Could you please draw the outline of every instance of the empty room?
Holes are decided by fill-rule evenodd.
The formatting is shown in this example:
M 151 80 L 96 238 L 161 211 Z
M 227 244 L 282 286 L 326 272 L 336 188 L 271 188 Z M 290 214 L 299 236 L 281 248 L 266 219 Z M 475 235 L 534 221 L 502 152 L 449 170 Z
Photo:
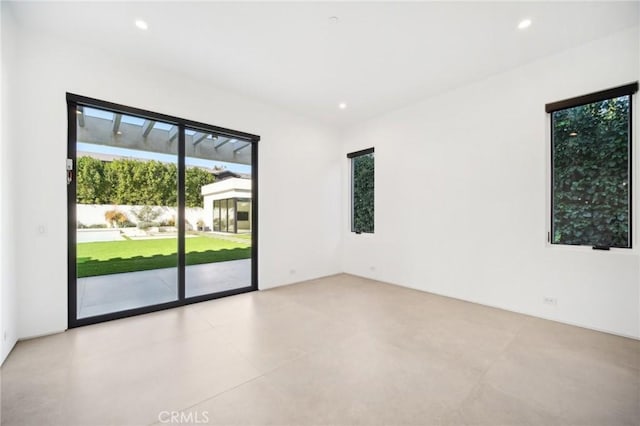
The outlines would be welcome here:
M 640 3 L 636 1 L 522 1 L 303 2 L 57 1 L 1 0 L 0 5 L 1 64 L 0 143 L 0 422 L 1 426 L 238 425 L 506 425 L 640 426 L 640 316 L 639 157 Z

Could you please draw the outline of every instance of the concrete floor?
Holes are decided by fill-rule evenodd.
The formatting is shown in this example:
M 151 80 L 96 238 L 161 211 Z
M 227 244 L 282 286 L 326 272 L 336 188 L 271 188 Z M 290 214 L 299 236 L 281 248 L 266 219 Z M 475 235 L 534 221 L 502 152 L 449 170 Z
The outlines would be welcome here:
M 2 425 L 145 425 L 182 424 L 265 425 L 637 425 L 640 418 L 640 341 L 633 340 L 345 275 L 339 275 L 305 283 L 241 295 L 72 330 L 60 334 L 18 343 L 2 368 Z
M 160 269 L 83 278 L 78 279 L 78 295 L 77 306 L 78 318 L 82 318 L 173 301 L 177 299 L 177 268 Z M 190 297 L 250 286 L 251 282 L 251 259 L 186 266 L 185 286 L 186 296 Z

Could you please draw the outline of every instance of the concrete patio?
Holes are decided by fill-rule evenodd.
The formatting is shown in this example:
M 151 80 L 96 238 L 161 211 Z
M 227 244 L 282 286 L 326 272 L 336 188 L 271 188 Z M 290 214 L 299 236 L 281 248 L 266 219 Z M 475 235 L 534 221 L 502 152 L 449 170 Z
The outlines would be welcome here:
M 177 300 L 177 268 L 165 268 L 153 270 L 105 275 L 77 279 L 78 294 L 77 308 L 78 318 L 84 318 Z M 186 297 L 191 297 L 251 286 L 251 258 L 232 261 L 186 266 L 185 287 Z

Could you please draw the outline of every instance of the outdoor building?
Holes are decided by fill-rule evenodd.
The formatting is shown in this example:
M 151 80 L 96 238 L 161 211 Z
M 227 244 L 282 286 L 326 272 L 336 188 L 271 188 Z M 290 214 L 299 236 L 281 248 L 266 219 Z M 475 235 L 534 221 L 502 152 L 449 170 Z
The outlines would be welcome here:
M 201 192 L 204 198 L 204 219 L 205 225 L 204 229 L 216 232 L 241 233 L 251 232 L 251 180 L 249 176 L 226 171 L 218 174 L 215 182 L 202 187 Z

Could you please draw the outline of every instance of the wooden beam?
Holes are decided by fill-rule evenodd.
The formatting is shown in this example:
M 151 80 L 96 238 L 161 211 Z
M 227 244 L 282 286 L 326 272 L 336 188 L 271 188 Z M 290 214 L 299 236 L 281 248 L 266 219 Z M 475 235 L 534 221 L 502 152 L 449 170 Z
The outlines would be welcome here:
M 175 146 L 177 139 L 172 143 L 169 142 L 170 133 L 165 130 L 159 130 L 157 124 L 146 138 L 141 137 L 143 129 L 139 124 L 131 124 L 123 117 L 120 127 L 122 134 L 117 136 L 112 133 L 113 127 L 113 119 L 110 120 L 91 116 L 85 106 L 85 127 L 77 126 L 77 139 L 87 143 L 113 147 L 114 143 L 121 148 L 165 154 L 176 155 Z M 185 156 L 209 160 L 214 158 L 218 161 L 251 165 L 251 148 L 244 149 L 234 154 L 233 150 L 248 142 L 244 138 L 233 144 L 227 144 L 215 151 L 214 144 L 219 144 L 233 136 L 229 135 L 225 136 L 219 135 L 216 141 L 206 139 L 196 147 L 193 146 L 191 136 L 187 140 L 185 148 Z M 207 130 L 197 131 L 197 138 L 203 132 Z
M 169 142 L 172 142 L 178 137 L 179 131 L 177 126 L 174 126 L 175 131 L 172 135 L 170 132 L 170 135 Z
M 251 143 L 246 143 L 246 144 L 238 148 L 233 151 L 234 154 L 247 147 L 251 145 Z
M 222 141 L 216 145 L 214 145 L 214 149 L 216 149 L 216 150 L 226 144 L 235 140 L 235 139 L 230 138 L 226 138 L 226 139 Z M 219 137 L 218 139 L 220 139 Z
M 197 146 L 200 143 L 205 139 L 206 139 L 208 135 L 207 133 L 203 133 L 197 138 L 195 138 L 196 135 L 194 135 L 194 136 L 193 146 Z
M 121 122 L 122 116 L 121 114 L 115 114 L 114 117 L 113 130 L 112 130 L 114 134 L 117 134 L 119 130 Z
M 85 125 L 85 121 L 84 110 L 82 106 L 78 106 L 77 109 L 77 113 L 78 123 L 80 127 L 84 127 Z
M 144 124 L 143 125 L 143 137 L 146 138 L 149 134 L 153 128 L 154 124 L 155 126 L 155 121 L 151 120 L 146 120 Z

